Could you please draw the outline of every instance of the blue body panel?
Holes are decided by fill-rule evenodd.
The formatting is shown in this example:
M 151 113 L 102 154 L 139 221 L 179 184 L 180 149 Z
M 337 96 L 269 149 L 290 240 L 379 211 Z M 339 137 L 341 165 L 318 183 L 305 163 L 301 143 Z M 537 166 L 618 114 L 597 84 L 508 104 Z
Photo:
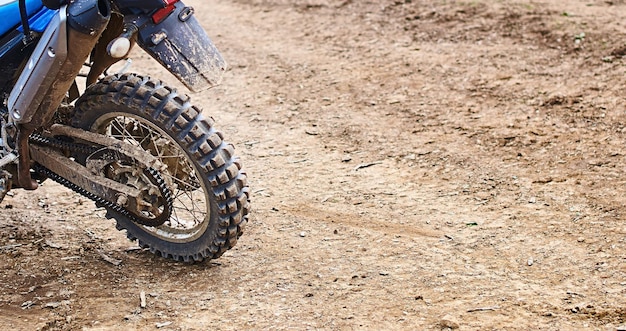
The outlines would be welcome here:
M 34 15 L 29 18 L 29 26 L 32 31 L 43 32 L 58 10 L 54 10 L 44 7 Z M 20 25 L 18 28 L 18 30 L 23 32 L 23 27 Z
M 0 5 L 0 37 L 19 25 L 21 21 L 18 0 L 15 0 L 10 2 Z M 26 0 L 27 14 L 31 16 L 39 11 L 43 6 L 41 0 Z

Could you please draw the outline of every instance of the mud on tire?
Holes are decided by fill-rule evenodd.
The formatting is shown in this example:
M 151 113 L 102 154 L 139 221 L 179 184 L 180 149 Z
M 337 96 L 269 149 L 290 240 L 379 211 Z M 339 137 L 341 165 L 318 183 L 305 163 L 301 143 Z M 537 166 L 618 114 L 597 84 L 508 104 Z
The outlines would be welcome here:
M 139 245 L 158 255 L 180 261 L 199 261 L 218 257 L 235 245 L 247 221 L 249 209 L 249 191 L 245 173 L 239 160 L 234 154 L 234 147 L 223 140 L 222 134 L 214 129 L 212 119 L 204 117 L 199 109 L 191 104 L 188 96 L 177 93 L 175 89 L 165 86 L 159 81 L 132 74 L 108 76 L 89 87 L 76 103 L 76 110 L 72 120 L 72 126 L 95 132 L 105 133 L 120 139 L 133 140 L 169 166 L 163 175 L 175 184 L 171 188 L 175 198 L 174 209 L 169 221 L 156 228 L 136 224 L 123 215 L 112 210 L 108 210 L 107 217 L 116 219 L 118 230 L 126 229 L 129 239 L 138 241 Z M 193 226 L 189 228 L 180 227 L 188 220 L 180 215 L 193 219 Z

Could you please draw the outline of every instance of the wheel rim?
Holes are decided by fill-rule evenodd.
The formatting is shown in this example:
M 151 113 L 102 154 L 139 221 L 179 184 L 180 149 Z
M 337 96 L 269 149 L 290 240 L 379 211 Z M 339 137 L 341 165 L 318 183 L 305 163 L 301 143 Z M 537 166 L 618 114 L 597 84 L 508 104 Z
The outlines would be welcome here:
M 201 173 L 197 169 L 195 164 L 189 161 L 190 156 L 180 147 L 178 143 L 163 130 L 144 118 L 132 114 L 111 112 L 97 119 L 92 126 L 92 130 L 105 134 L 139 147 L 149 152 L 160 161 L 168 167 L 165 171 L 160 172 L 161 176 L 168 182 L 173 198 L 173 206 L 170 218 L 163 225 L 156 227 L 137 225 L 152 235 L 171 242 L 190 242 L 201 236 L 207 228 L 210 217 L 210 200 L 205 182 L 199 179 Z

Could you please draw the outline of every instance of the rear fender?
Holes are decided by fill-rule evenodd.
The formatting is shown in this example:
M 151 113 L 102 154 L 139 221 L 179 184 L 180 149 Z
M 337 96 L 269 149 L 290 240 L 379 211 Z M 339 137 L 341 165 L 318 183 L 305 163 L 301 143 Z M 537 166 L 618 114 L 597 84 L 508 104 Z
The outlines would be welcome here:
M 152 19 L 140 26 L 137 36 L 137 44 L 147 52 L 192 91 L 196 92 L 201 91 L 219 84 L 227 65 L 220 53 L 208 36 L 195 17 L 193 8 L 186 6 L 181 2 L 176 2 L 174 10 L 164 19 L 156 24 Z

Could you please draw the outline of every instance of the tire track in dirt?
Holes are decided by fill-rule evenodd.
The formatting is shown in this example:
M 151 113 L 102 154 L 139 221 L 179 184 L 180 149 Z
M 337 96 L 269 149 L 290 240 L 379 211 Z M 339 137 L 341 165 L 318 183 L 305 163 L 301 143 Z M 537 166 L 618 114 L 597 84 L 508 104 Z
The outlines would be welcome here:
M 352 214 L 339 212 L 327 209 L 316 208 L 310 205 L 304 205 L 296 204 L 293 206 L 287 206 L 286 211 L 295 216 L 302 217 L 307 220 L 315 222 L 323 222 L 329 225 L 337 225 L 349 226 L 354 228 L 371 230 L 393 236 L 408 236 L 414 239 L 421 237 L 440 238 L 444 236 L 444 232 L 417 227 L 414 225 L 404 225 L 395 223 L 394 219 L 388 220 L 378 220 L 371 216 L 366 217 L 362 217 Z

